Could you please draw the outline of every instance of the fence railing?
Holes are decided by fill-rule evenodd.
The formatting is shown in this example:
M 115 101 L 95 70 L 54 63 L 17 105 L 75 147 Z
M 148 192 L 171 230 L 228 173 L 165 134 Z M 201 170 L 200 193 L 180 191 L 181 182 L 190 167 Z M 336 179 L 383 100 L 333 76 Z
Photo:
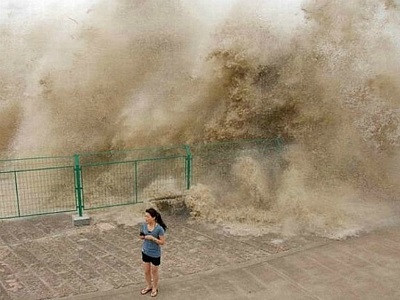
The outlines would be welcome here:
M 77 154 L 73 156 L 61 157 L 46 157 L 19 159 L 0 160 L 0 219 L 75 211 L 81 216 L 85 210 L 132 204 L 158 199 L 181 197 L 194 183 L 207 182 L 215 176 L 224 176 L 231 165 L 239 155 L 248 155 L 261 157 L 275 155 L 281 148 L 281 142 L 279 138 L 270 140 L 259 140 L 204 144 L 190 146 L 186 145 L 159 148 Z
M 41 157 L 25 159 L 0 160 L 0 218 L 9 218 L 45 214 L 75 211 L 76 209 L 74 194 L 74 181 L 73 162 L 71 157 Z

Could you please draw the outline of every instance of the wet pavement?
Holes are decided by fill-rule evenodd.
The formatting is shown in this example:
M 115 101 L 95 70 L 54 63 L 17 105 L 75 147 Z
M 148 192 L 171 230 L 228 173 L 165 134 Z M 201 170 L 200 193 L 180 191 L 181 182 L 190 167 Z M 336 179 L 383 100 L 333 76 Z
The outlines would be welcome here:
M 257 237 L 232 235 L 214 225 L 191 222 L 182 217 L 168 215 L 164 217 L 169 227 L 167 234 L 167 243 L 163 248 L 159 299 L 329 299 L 400 299 L 400 293 L 397 287 L 400 280 L 400 227 L 387 227 L 356 238 L 343 241 L 334 241 L 310 236 L 285 239 L 271 234 Z M 102 220 L 86 227 L 73 227 L 72 216 L 68 214 L 60 214 L 0 222 L 0 300 L 17 299 L 62 299 L 66 300 L 103 299 L 145 299 L 139 292 L 144 283 L 140 254 L 141 242 L 137 237 L 139 226 L 120 224 L 113 221 Z

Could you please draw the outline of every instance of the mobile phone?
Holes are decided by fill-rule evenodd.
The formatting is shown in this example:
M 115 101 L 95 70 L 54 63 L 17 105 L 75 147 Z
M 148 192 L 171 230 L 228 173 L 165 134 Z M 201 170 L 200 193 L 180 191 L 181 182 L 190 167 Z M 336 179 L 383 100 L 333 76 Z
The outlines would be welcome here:
M 140 236 L 145 236 L 144 232 L 140 231 L 140 235 L 139 233 Z

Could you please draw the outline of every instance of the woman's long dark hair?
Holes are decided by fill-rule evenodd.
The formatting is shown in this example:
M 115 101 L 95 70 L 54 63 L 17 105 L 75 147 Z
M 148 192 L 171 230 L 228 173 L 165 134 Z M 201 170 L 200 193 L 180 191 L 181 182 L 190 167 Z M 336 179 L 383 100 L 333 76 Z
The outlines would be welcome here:
M 150 209 L 146 209 L 145 212 L 150 214 L 161 227 L 166 231 L 168 227 L 167 226 L 163 221 L 161 215 L 157 210 L 153 208 L 148 208 Z

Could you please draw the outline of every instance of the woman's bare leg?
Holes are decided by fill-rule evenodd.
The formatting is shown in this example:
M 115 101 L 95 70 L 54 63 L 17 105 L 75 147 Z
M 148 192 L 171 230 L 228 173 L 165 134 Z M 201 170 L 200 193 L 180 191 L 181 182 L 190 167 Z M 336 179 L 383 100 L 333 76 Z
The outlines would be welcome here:
M 152 288 L 152 284 L 151 275 L 152 277 L 151 270 L 151 264 L 149 263 L 143 263 L 144 270 L 146 283 L 147 284 L 147 288 Z
M 151 265 L 151 269 L 152 283 L 153 291 L 154 291 L 158 290 L 159 274 L 159 267 L 157 266 Z

